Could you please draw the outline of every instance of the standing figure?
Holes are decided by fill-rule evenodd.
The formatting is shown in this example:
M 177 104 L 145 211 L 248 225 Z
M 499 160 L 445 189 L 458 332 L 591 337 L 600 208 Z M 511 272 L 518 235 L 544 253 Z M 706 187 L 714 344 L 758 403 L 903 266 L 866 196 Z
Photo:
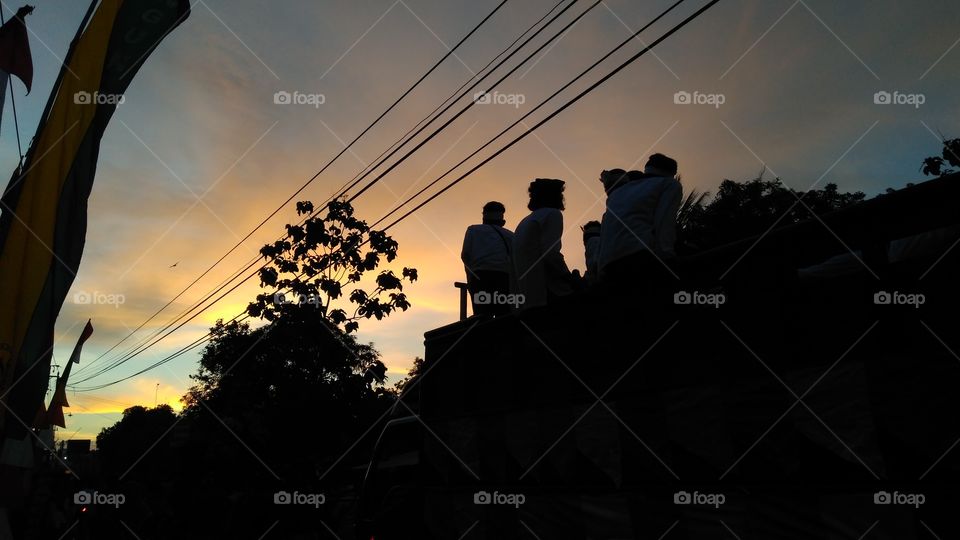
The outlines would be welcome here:
M 466 270 L 468 289 L 471 294 L 474 315 L 488 315 L 495 316 L 509 313 L 510 307 L 505 300 L 510 291 L 512 264 L 511 254 L 514 234 L 504 227 L 505 206 L 501 203 L 494 200 L 484 205 L 482 212 L 482 224 L 469 225 L 465 234 L 461 256 Z
M 518 224 L 513 243 L 514 266 L 518 289 L 526 306 L 537 306 L 552 303 L 556 298 L 571 294 L 573 278 L 561 252 L 561 239 L 563 231 L 564 181 L 555 179 L 536 179 L 528 187 L 529 198 L 528 208 L 532 212 Z
M 601 178 L 607 193 L 606 211 L 603 217 L 601 231 L 601 244 L 598 265 L 602 280 L 618 285 L 628 285 L 650 291 L 660 291 L 669 285 L 672 274 L 668 264 L 673 260 L 676 235 L 676 217 L 682 198 L 682 186 L 676 178 L 678 162 L 661 154 L 653 154 L 648 160 L 644 172 L 623 174 L 622 170 L 604 172 Z

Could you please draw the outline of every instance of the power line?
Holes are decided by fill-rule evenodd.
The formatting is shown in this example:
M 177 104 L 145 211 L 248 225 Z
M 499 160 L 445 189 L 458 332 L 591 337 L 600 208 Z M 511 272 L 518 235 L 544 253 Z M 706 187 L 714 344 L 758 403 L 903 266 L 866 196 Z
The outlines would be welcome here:
M 99 390 L 128 380 L 169 362 L 197 347 L 207 341 L 213 336 L 209 333 L 182 348 L 176 352 L 130 375 L 117 380 L 102 384 L 88 387 L 80 387 L 70 386 L 76 392 L 86 392 Z
M 555 111 L 528 129 L 492 155 L 488 157 L 440 190 L 391 223 L 382 230 L 387 231 L 418 210 L 441 195 L 480 168 L 497 157 L 523 139 L 538 128 L 545 124 L 572 105 L 627 67 L 654 47 L 688 24 L 717 3 L 720 0 L 710 0 L 707 4 L 672 28 L 666 33 L 593 84 L 578 94 Z
M 139 348 L 127 356 L 117 360 L 111 364 L 102 368 L 92 375 L 87 375 L 78 381 L 74 384 L 85 382 L 117 367 L 137 356 L 146 350 L 155 345 L 171 334 L 191 321 L 201 313 L 232 292 L 249 279 L 253 277 L 261 269 L 257 269 L 214 300 L 203 309 L 194 314 L 153 341 L 153 342 Z M 170 324 L 164 327 L 165 330 L 182 319 L 187 314 L 183 314 Z M 251 268 L 248 265 L 247 269 Z
M 720 0 L 712 0 L 709 3 L 664 34 L 659 38 L 570 100 L 558 109 L 490 156 L 450 183 L 441 190 L 412 209 L 383 229 L 385 231 L 396 225 L 467 177 L 490 161 L 494 159 L 538 128 L 543 125 L 591 92 L 631 64 L 650 50 L 698 17 Z M 661 18 L 684 0 L 680 0 L 643 28 L 648 27 Z M 578 79 L 595 67 L 596 63 L 576 78 Z M 622 46 L 622 45 L 613 50 L 610 55 Z M 556 93 L 543 102 L 549 101 Z
M 385 231 L 393 227 L 430 202 L 434 200 L 490 161 L 494 159 L 546 123 L 574 104 L 648 52 L 701 15 L 720 1 L 712 0 L 665 33 L 597 81 L 565 103 L 559 108 L 517 137 L 493 154 L 450 183 L 438 192 L 419 204 L 383 229 Z M 127 380 L 174 358 L 191 349 L 182 349 L 157 363 L 142 370 L 135 374 L 113 382 L 98 386 L 88 390 L 98 389 Z M 643 28 L 649 27 L 685 0 L 679 1 Z M 194 347 L 207 338 L 209 334 L 190 344 Z M 596 63 L 576 77 L 581 78 L 584 73 L 593 69 Z M 556 93 L 543 102 L 548 101 L 554 97 Z M 613 52 L 620 48 L 619 46 Z
M 131 349 L 127 349 L 125 353 L 121 354 L 119 358 L 115 358 L 109 365 L 103 368 L 98 373 L 109 370 L 123 363 L 131 357 L 136 355 L 144 349 L 156 344 L 159 340 L 145 346 L 144 345 L 168 328 L 175 324 L 224 288 L 226 284 L 234 280 L 245 271 L 253 267 L 261 257 L 257 256 L 248 264 L 225 283 L 220 286 L 197 302 L 175 319 L 165 325 L 145 339 L 141 341 Z M 469 89 L 462 93 L 437 115 L 433 114 L 445 104 L 452 99 L 449 97 L 430 114 L 425 119 L 420 121 L 418 125 L 423 123 L 428 117 L 433 116 L 423 127 L 412 136 L 407 138 L 397 149 L 405 145 L 414 137 L 420 133 L 451 107 L 457 101 L 468 93 L 487 77 L 511 58 L 524 47 L 541 32 L 549 26 L 579 0 L 570 0 L 567 6 L 566 6 L 512 52 L 512 53 L 502 60 L 485 75 L 471 86 Z M 541 50 L 552 41 L 556 39 L 560 36 L 573 24 L 594 7 L 599 4 L 600 0 L 596 0 L 598 1 L 585 11 L 573 21 L 556 33 L 546 42 L 535 51 L 529 55 L 517 66 L 499 80 L 494 86 L 498 84 L 524 64 L 531 59 Z M 508 51 L 514 45 L 548 16 L 561 4 L 566 0 L 560 0 L 557 4 L 550 9 L 546 14 L 522 33 L 505 49 L 491 60 L 484 69 L 487 67 Z M 153 315 L 145 321 L 124 338 L 121 342 L 140 329 L 168 306 L 194 284 L 192 282 L 188 287 L 170 301 Z M 341 197 L 342 193 L 330 197 L 323 205 L 319 207 L 309 216 L 302 221 L 301 224 L 312 216 L 316 214 L 332 200 Z M 464 112 L 462 110 L 459 114 L 433 133 L 430 138 L 434 137 L 454 120 Z M 370 171 L 377 167 L 394 154 L 396 154 L 396 149 L 373 167 L 369 167 Z M 476 74 L 470 78 L 456 91 L 451 95 L 455 95 L 472 80 L 478 76 Z M 225 258 L 225 255 L 198 278 L 194 282 L 198 281 L 202 277 L 221 261 Z M 95 361 L 101 358 L 116 347 L 116 345 L 98 357 Z M 246 277 L 241 283 L 253 277 L 257 273 L 256 272 Z M 415 126 L 407 132 L 408 136 L 417 127 Z M 360 180 L 355 180 L 347 190 L 348 190 Z M 406 155 L 403 159 L 409 157 L 416 149 Z M 298 194 L 296 193 L 287 200 L 287 203 Z M 338 157 L 349 148 L 348 144 Z M 358 176 L 361 180 L 369 173 Z M 379 175 L 376 181 L 383 177 L 386 173 Z M 418 149 L 424 145 L 425 141 L 416 148 Z M 352 202 L 359 194 L 350 199 Z M 267 267 L 266 262 L 260 268 Z M 214 302 L 210 304 L 204 310 L 213 305 Z M 388 152 L 386 151 L 380 155 L 382 156 Z M 231 291 L 235 289 L 237 287 L 232 287 Z M 369 169 L 366 166 L 364 170 Z M 192 316 L 187 322 L 193 318 Z M 283 236 L 279 239 L 282 240 Z
M 338 196 L 345 196 L 348 191 L 352 189 L 370 174 L 372 170 L 380 166 L 447 111 L 458 101 L 475 88 L 493 72 L 511 58 L 548 26 L 575 4 L 578 0 L 573 0 L 546 24 L 509 55 L 498 63 L 497 67 L 475 83 L 455 100 L 448 105 L 429 122 L 419 129 L 402 144 L 374 166 L 370 171 L 351 183 L 349 187 Z M 436 136 L 473 106 L 476 102 L 472 100 L 467 105 L 389 167 L 348 199 L 351 203 Z M 604 0 L 597 0 L 549 38 L 534 51 L 489 87 L 485 94 L 491 91 L 551 43 L 562 35 L 572 26 Z
M 151 340 L 164 331 L 165 326 L 161 326 L 147 336 L 141 339 L 110 360 L 107 365 L 112 365 L 116 360 L 124 357 Z M 214 294 L 224 288 L 230 283 L 242 275 L 245 270 L 250 268 L 261 256 L 257 254 L 247 265 L 236 272 L 216 286 L 214 290 Z M 109 350 L 90 362 L 82 365 L 81 369 L 74 372 L 74 376 L 86 376 L 94 367 L 97 361 L 104 357 L 109 351 Z M 209 296 L 204 296 L 189 306 L 180 316 L 181 317 L 199 307 Z M 173 321 L 174 322 L 179 321 L 179 317 Z M 119 343 L 110 349 L 115 348 Z M 99 366 L 98 369 L 102 368 L 104 366 Z
M 531 25 L 503 50 L 494 57 L 482 68 L 470 77 L 441 103 L 399 138 L 395 141 L 369 164 L 364 167 L 352 178 L 346 182 L 331 195 L 320 207 L 324 207 L 336 198 L 340 197 L 354 181 L 369 170 L 378 167 L 381 159 L 385 155 L 403 141 L 415 130 L 434 115 L 452 99 L 457 102 L 463 94 L 454 99 L 469 83 L 483 73 L 498 59 L 505 54 L 528 33 L 542 22 L 562 4 L 568 0 L 560 0 L 539 19 Z M 495 67 L 490 72 L 497 70 L 502 64 L 502 62 Z M 550 26 L 556 17 L 543 26 Z M 529 43 L 525 42 L 518 50 Z M 570 5 L 574 3 L 579 0 L 573 0 Z
M 678 0 L 655 18 L 634 33 L 552 94 L 543 100 L 536 106 L 496 135 L 437 178 L 425 186 L 371 225 L 371 228 L 375 227 L 425 192 L 497 140 L 529 117 L 553 99 L 586 75 L 603 62 L 628 44 L 643 32 L 667 15 L 686 0 Z
M 498 11 L 510 0 L 503 0 L 466 35 L 445 54 L 426 72 L 358 135 L 330 160 L 316 173 L 223 255 L 179 293 L 116 344 L 99 356 L 96 360 L 98 360 L 125 341 L 168 307 L 240 246 L 298 195 L 324 172 L 394 108 L 449 57 L 470 37 L 476 32 Z

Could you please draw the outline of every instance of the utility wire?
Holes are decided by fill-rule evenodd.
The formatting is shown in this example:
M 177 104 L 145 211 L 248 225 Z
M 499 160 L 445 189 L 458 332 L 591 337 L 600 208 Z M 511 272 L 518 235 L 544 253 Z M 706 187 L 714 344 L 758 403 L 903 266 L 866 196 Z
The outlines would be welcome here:
M 291 201 L 304 190 L 390 112 L 425 79 L 434 71 L 497 12 L 510 0 L 502 0 L 495 8 L 455 45 L 446 52 L 440 59 L 358 135 L 330 160 L 316 173 L 223 255 L 179 293 L 116 344 L 99 356 L 97 361 L 129 338 L 168 307 L 233 252 L 286 206 Z
M 505 58 L 504 58 L 485 75 L 471 86 L 469 89 L 463 92 L 438 114 L 433 114 L 444 105 L 442 104 L 433 110 L 435 111 L 426 117 L 434 116 L 431 119 L 412 136 L 407 138 L 400 146 L 406 145 L 410 140 L 421 132 L 451 107 L 457 101 L 467 94 L 488 76 L 510 59 L 540 33 L 554 22 L 558 18 L 579 0 L 569 0 L 569 2 L 566 6 L 539 29 L 534 34 L 529 37 L 509 55 Z M 145 340 L 141 340 L 133 349 L 128 349 L 125 353 L 120 355 L 121 360 L 116 360 L 110 366 L 117 365 L 116 362 L 123 363 L 128 357 L 139 353 L 139 350 L 143 344 L 151 340 L 157 335 L 179 321 L 193 311 L 203 303 L 223 289 L 227 285 L 223 284 L 194 304 L 174 320 L 162 327 Z M 211 270 L 230 253 L 228 252 L 196 279 L 177 295 L 145 321 L 132 331 L 124 338 L 119 342 L 99 356 L 94 361 L 98 360 L 114 349 L 118 345 L 127 339 L 132 335 L 139 330 L 182 295 L 188 289 Z M 529 55 L 518 66 L 514 68 L 506 75 L 499 80 L 494 86 L 498 84 L 524 64 L 531 59 L 541 50 L 551 42 L 559 37 L 573 24 L 594 7 L 599 4 L 601 0 L 597 0 L 593 5 L 584 12 L 576 19 L 557 32 L 546 42 L 535 51 Z M 492 59 L 484 69 L 506 53 L 511 47 L 521 39 L 555 10 L 561 4 L 566 0 L 561 0 L 556 5 L 551 8 L 548 12 L 513 41 L 513 43 Z M 248 264 L 231 278 L 227 283 L 234 280 L 245 271 L 253 267 L 261 257 L 257 256 L 252 259 Z M 322 206 L 316 208 L 313 213 L 302 221 L 301 224 L 311 217 L 311 216 L 316 214 L 331 201 L 342 196 L 342 193 L 330 197 Z M 465 111 L 461 111 L 459 114 L 433 133 L 430 138 L 434 137 L 454 120 L 461 115 Z M 396 149 L 385 158 L 380 161 L 369 170 L 371 170 L 377 167 L 394 154 Z M 454 95 L 467 84 L 476 77 L 476 74 L 463 84 Z M 348 150 L 350 145 L 348 145 L 336 156 L 338 157 Z M 300 192 L 297 192 L 288 199 L 287 203 L 295 197 Z M 353 187 L 359 180 L 351 182 L 349 189 Z M 248 237 L 249 235 L 232 248 L 231 251 L 234 249 Z M 360 179 L 365 178 L 369 172 L 366 174 L 358 175 Z M 405 159 L 411 155 L 415 149 L 402 158 Z M 250 279 L 255 273 L 243 279 L 245 281 Z M 379 176 L 375 181 L 377 181 L 384 176 L 385 173 Z M 425 141 L 416 148 L 418 149 L 424 145 L 426 141 Z M 449 102 L 451 98 L 448 97 L 444 102 L 444 103 Z M 267 267 L 266 262 L 260 267 L 262 268 Z M 416 126 L 406 133 L 408 134 L 416 128 Z M 350 199 L 352 202 L 359 194 Z M 424 122 L 422 119 L 418 124 L 418 125 Z M 380 155 L 383 156 L 386 152 L 386 151 Z M 282 242 L 283 237 L 279 238 Z M 403 139 L 406 135 L 400 138 Z M 211 304 L 206 307 L 209 308 Z M 236 289 L 235 287 L 230 290 Z
M 499 150 L 485 159 L 462 175 L 397 219 L 381 230 L 387 231 L 421 208 L 441 195 L 469 176 L 474 172 L 500 155 L 540 127 L 545 124 L 621 71 L 645 54 L 657 45 L 675 33 L 720 1 L 712 0 L 666 33 L 593 84 L 578 94 L 555 111 L 521 134 Z
M 351 203 L 436 136 L 473 106 L 477 103 L 472 99 L 467 105 L 389 167 L 348 199 Z M 491 85 L 485 93 L 489 92 L 538 54 L 551 43 L 560 37 L 583 17 L 604 0 L 597 0 L 548 39 L 513 68 Z M 381 165 L 405 146 L 454 105 L 460 99 L 469 93 L 487 78 L 493 70 L 464 91 L 455 101 L 449 104 L 429 122 L 420 128 L 401 145 L 389 154 L 367 173 L 350 184 L 338 197 L 344 196 L 370 174 L 373 170 Z M 525 40 L 525 42 L 499 63 L 498 67 L 507 61 L 554 21 L 575 4 L 577 0 L 573 0 L 562 10 L 553 17 L 549 23 Z
M 480 168 L 500 155 L 540 127 L 545 124 L 584 97 L 678 31 L 700 16 L 709 9 L 719 2 L 719 0 L 710 0 L 709 2 L 634 55 L 564 104 L 552 113 L 527 130 L 496 152 L 447 185 L 442 189 L 391 223 L 383 229 L 385 231 L 393 227 L 430 202 L 434 200 Z M 129 379 L 185 353 L 189 348 L 180 350 L 155 364 L 135 374 L 122 379 L 84 390 L 91 390 L 103 388 Z M 657 17 L 654 22 L 671 10 L 684 0 L 679 0 L 664 13 Z M 209 334 L 196 341 L 188 347 L 197 347 Z M 587 71 L 593 68 L 592 65 Z
M 586 75 L 603 62 L 628 44 L 643 32 L 668 14 L 686 0 L 678 0 L 655 18 L 634 33 L 552 94 L 536 106 L 473 152 L 448 170 L 442 175 L 429 183 L 374 223 L 371 228 L 375 227 L 397 212 L 461 166 L 515 127 L 521 123 L 553 99 Z

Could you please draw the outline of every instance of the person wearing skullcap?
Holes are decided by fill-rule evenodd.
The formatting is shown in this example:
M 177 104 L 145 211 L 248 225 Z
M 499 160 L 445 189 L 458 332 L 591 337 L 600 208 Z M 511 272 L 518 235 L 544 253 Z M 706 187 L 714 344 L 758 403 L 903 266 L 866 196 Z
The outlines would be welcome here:
M 528 208 L 532 212 L 517 225 L 513 246 L 515 274 L 518 292 L 523 295 L 524 306 L 540 306 L 552 303 L 558 298 L 572 293 L 575 279 L 567 266 L 561 251 L 561 238 L 563 231 L 564 188 L 565 184 L 563 180 L 542 178 L 532 181 L 528 187 L 529 199 Z
M 682 186 L 676 177 L 678 168 L 676 160 L 658 153 L 650 156 L 642 173 L 634 171 L 619 175 L 621 179 L 614 183 L 602 174 L 601 179 L 607 193 L 606 210 L 602 219 L 598 268 L 602 281 L 622 285 L 637 285 L 648 290 L 659 290 L 669 285 L 670 270 L 668 264 L 675 258 L 676 217 L 682 198 Z
M 500 300 L 510 293 L 511 284 L 513 232 L 505 228 L 505 206 L 497 201 L 491 201 L 484 205 L 482 211 L 482 223 L 468 226 L 465 234 L 461 256 L 466 272 L 468 289 L 471 294 L 474 315 L 489 315 L 494 316 L 508 314 L 512 306 Z

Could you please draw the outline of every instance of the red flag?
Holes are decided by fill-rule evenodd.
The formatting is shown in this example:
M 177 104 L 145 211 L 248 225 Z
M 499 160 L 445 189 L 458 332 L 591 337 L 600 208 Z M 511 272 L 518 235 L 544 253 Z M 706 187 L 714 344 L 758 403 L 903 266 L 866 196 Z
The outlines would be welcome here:
M 57 425 L 65 428 L 65 421 L 63 411 L 63 407 L 69 407 L 65 389 L 71 370 L 73 364 L 79 362 L 82 347 L 84 343 L 93 333 L 93 326 L 89 319 L 84 329 L 63 372 L 57 380 L 53 397 L 45 415 L 47 425 Z
M 16 75 L 26 86 L 28 94 L 32 86 L 33 66 L 27 30 L 24 18 L 34 10 L 33 6 L 24 6 L 19 9 L 13 18 L 0 27 L 0 70 L 12 75 Z

